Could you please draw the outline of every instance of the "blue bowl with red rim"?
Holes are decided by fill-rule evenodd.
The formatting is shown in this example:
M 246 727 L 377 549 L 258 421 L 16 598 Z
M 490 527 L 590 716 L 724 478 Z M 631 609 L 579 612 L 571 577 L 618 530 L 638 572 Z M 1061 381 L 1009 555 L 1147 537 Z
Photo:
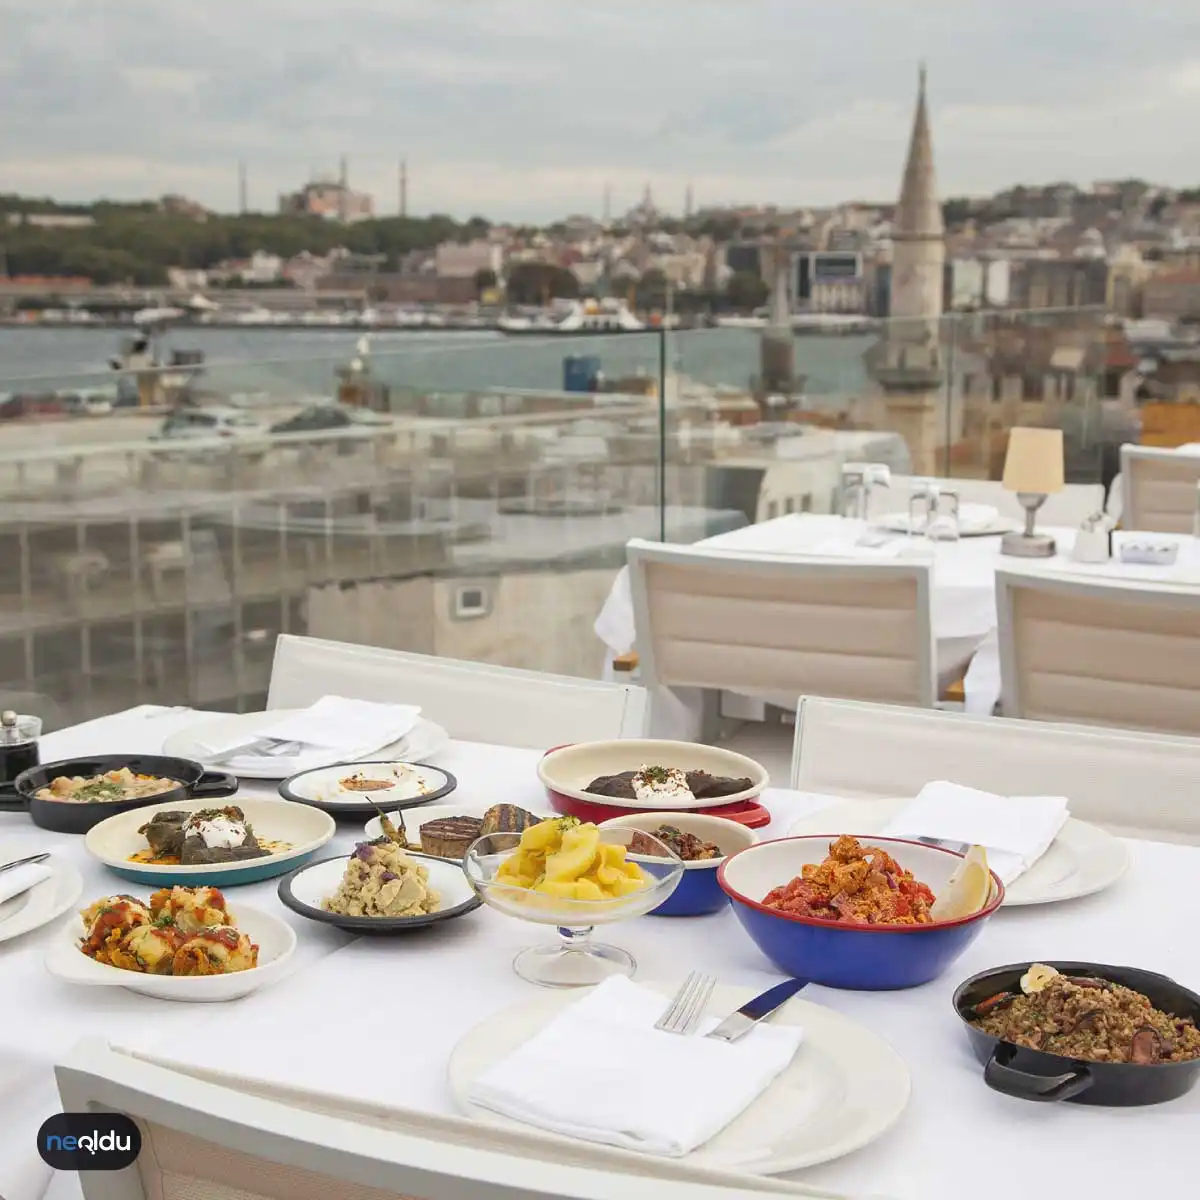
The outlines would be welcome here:
M 926 924 L 897 925 L 839 922 L 781 911 L 762 903 L 769 892 L 801 875 L 804 866 L 823 862 L 838 834 L 784 838 L 754 845 L 722 861 L 716 876 L 744 930 L 772 963 L 787 974 L 826 986 L 852 990 L 894 990 L 918 986 L 939 977 L 963 954 L 1004 900 L 1004 886 L 993 871 L 990 899 L 980 911 L 963 918 Z M 945 888 L 963 856 L 945 849 L 899 839 L 874 837 L 862 839 L 862 844 L 884 850 L 936 895 Z
M 604 821 L 601 827 L 612 826 L 640 830 L 654 835 L 662 825 L 669 825 L 715 846 L 721 851 L 720 856 L 708 859 L 684 860 L 682 877 L 672 894 L 648 915 L 669 916 L 697 916 L 722 911 L 729 905 L 729 899 L 717 880 L 717 872 L 724 859 L 758 842 L 756 834 L 744 825 L 728 819 L 696 813 L 660 811 L 628 814 Z M 635 861 L 652 861 L 639 859 L 635 853 L 627 856 Z

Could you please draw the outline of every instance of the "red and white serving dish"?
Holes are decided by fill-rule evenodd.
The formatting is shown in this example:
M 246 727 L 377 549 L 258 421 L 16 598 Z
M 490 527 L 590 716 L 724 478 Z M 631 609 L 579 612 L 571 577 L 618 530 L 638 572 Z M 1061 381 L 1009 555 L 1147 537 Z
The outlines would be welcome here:
M 747 756 L 721 748 L 688 742 L 657 739 L 626 739 L 572 744 L 550 750 L 539 762 L 538 773 L 552 807 L 562 814 L 597 823 L 634 812 L 668 811 L 674 807 L 660 796 L 647 802 L 595 795 L 583 789 L 599 776 L 614 775 L 649 765 L 693 771 L 700 770 L 713 775 L 750 779 L 751 786 L 731 795 L 687 802 L 677 809 L 722 817 L 756 829 L 770 822 L 770 813 L 756 800 L 769 783 L 769 775 L 763 766 Z

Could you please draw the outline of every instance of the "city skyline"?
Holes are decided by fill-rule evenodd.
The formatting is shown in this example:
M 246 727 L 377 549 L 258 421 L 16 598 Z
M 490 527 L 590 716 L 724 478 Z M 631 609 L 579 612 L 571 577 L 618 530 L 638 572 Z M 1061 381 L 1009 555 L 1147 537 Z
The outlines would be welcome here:
M 1191 115 L 1200 96 L 1200 12 L 1185 2 L 1144 3 L 1131 23 L 1127 5 L 1087 5 L 1075 0 L 966 5 L 930 0 L 904 11 L 875 0 L 850 0 L 834 10 L 797 0 L 660 0 L 649 12 L 623 0 L 581 11 L 542 0 L 461 0 L 453 6 L 398 0 L 348 0 L 334 12 L 309 0 L 257 0 L 252 7 L 216 0 L 202 10 L 177 10 L 131 0 L 115 12 L 70 0 L 47 0 L 34 12 L 19 0 L 0 0 L 6 36 L 0 51 L 0 97 L 12 118 L 0 129 L 0 191 L 53 195 L 60 200 L 131 199 L 178 191 L 222 212 L 238 205 L 238 160 L 247 161 L 249 207 L 268 211 L 315 170 L 334 171 L 346 153 L 352 186 L 374 194 L 381 214 L 396 212 L 399 158 L 409 160 L 409 210 L 541 222 L 575 211 L 599 214 L 608 185 L 615 215 L 638 203 L 648 182 L 661 207 L 679 213 L 690 183 L 698 207 L 731 202 L 821 205 L 856 199 L 892 201 L 906 143 L 919 61 L 925 59 L 942 195 L 983 194 L 1020 182 L 1138 176 L 1175 186 L 1194 185 L 1200 133 Z

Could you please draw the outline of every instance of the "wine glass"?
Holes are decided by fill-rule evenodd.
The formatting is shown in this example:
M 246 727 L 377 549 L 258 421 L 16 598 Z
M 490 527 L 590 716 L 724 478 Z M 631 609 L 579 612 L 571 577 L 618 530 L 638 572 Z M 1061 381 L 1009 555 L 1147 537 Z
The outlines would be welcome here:
M 520 834 L 498 833 L 481 836 L 468 848 L 462 866 L 471 886 L 489 906 L 518 919 L 557 928 L 558 940 L 528 947 L 517 954 L 513 964 L 518 975 L 531 982 L 548 987 L 574 987 L 595 985 L 611 975 L 632 975 L 637 965 L 633 955 L 617 946 L 592 940 L 593 928 L 649 913 L 669 897 L 683 876 L 683 862 L 671 849 L 652 835 L 628 828 L 612 827 L 599 829 L 600 845 L 621 845 L 628 853 L 635 836 L 639 839 L 636 862 L 645 880 L 641 888 L 626 895 L 598 900 L 562 899 L 496 878 L 500 867 L 520 846 Z

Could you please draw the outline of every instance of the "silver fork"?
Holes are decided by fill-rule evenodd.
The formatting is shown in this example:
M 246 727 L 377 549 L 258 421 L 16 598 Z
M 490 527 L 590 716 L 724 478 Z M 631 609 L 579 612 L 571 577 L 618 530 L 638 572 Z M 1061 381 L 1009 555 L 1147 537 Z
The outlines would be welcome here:
M 208 764 L 221 765 L 248 753 L 261 758 L 279 757 L 290 753 L 299 746 L 299 742 L 267 737 L 262 737 L 238 746 L 204 760 Z
M 716 983 L 715 976 L 691 971 L 653 1028 L 673 1034 L 687 1035 L 692 1032 L 704 1012 Z

